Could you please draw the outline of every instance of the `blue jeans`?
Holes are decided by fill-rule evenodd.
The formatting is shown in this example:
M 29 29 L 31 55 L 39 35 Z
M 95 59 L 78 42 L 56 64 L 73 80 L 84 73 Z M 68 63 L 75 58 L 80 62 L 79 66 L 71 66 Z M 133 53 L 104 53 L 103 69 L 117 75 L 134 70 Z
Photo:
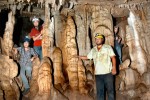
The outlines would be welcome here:
M 107 89 L 108 99 L 109 100 L 115 100 L 114 85 L 114 78 L 112 74 L 110 72 L 109 74 L 99 75 L 95 75 L 96 81 L 97 96 L 97 100 L 104 100 L 105 96 L 104 98 L 105 94 L 105 87 Z
M 35 51 L 38 55 L 41 61 L 42 57 L 42 47 L 40 46 L 34 46 L 34 49 Z
M 122 62 L 122 47 L 120 46 L 115 46 L 115 49 L 119 58 L 120 65 Z
M 28 81 L 26 76 L 30 77 L 28 78 L 31 79 L 31 74 L 32 70 L 31 66 L 21 66 L 20 74 L 23 84 L 25 88 L 25 89 L 30 88 Z

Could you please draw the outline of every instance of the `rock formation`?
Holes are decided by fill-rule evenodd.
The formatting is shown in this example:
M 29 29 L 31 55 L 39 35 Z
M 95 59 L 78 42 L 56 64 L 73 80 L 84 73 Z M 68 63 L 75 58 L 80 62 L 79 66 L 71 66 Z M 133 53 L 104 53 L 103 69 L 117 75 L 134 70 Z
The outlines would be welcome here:
M 0 94 L 2 94 L 5 100 L 19 100 L 20 96 L 20 92 L 16 82 L 14 79 L 18 74 L 18 67 L 16 63 L 15 63 L 13 59 L 10 58 L 11 54 L 11 52 L 13 45 L 13 32 L 15 20 L 14 19 L 14 14 L 13 16 L 12 12 L 9 12 L 8 16 L 8 20 L 6 24 L 6 26 L 4 34 L 3 39 L 1 39 L 1 47 L 2 53 L 0 55 L 0 83 L 1 91 L 4 91 Z
M 141 75 L 145 72 L 147 71 L 147 60 L 146 53 L 142 47 L 140 41 L 140 35 L 139 31 L 140 29 L 139 24 L 138 26 L 140 19 L 139 21 L 131 11 L 130 14 L 130 15 L 128 19 L 129 27 L 127 27 L 127 34 L 126 38 L 127 44 L 129 48 L 129 52 L 131 59 L 132 63 L 131 64 L 131 68 L 136 69 L 137 69 L 137 70 Z M 137 59 L 137 58 L 141 58 L 142 59 Z

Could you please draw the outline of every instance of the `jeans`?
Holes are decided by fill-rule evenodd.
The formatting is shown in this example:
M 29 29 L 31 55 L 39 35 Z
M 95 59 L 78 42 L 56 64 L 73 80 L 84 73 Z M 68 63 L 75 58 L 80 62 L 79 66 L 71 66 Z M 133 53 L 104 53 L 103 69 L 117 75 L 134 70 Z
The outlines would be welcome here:
M 34 49 L 35 51 L 38 55 L 41 61 L 42 57 L 42 47 L 40 46 L 34 46 Z
M 105 96 L 105 88 L 106 88 L 108 96 L 108 100 L 115 100 L 114 85 L 114 78 L 112 74 L 110 72 L 109 74 L 99 75 L 95 75 L 96 79 L 96 83 L 97 95 L 97 100 L 104 100 Z
M 119 61 L 121 65 L 122 62 L 122 50 L 121 46 L 115 46 L 115 48 L 116 52 L 119 57 Z
M 21 66 L 20 74 L 23 84 L 25 88 L 26 89 L 30 88 L 26 75 L 27 75 L 30 80 L 31 78 L 31 74 L 32 70 L 31 66 Z

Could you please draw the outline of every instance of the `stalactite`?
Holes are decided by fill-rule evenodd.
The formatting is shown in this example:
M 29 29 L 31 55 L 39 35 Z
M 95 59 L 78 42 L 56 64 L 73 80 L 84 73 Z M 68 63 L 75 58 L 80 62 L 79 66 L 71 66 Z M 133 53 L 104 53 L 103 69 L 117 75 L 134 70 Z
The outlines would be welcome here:
M 89 27 L 90 21 L 88 17 L 89 17 L 86 5 L 84 8 L 84 12 L 82 15 L 82 12 L 80 12 L 76 13 L 75 17 L 75 21 L 77 26 L 77 42 L 79 51 L 79 55 L 83 55 L 85 56 L 90 52 L 91 46 L 89 35 Z M 84 65 L 87 66 L 85 65 L 90 64 L 90 62 L 88 61 L 84 61 Z
M 65 25 L 66 27 L 65 23 L 66 25 L 65 17 L 61 15 L 59 11 L 55 11 L 54 14 L 55 30 L 55 34 L 56 46 L 60 48 L 62 48 L 62 44 L 61 46 L 63 39 L 62 41 L 63 34 L 64 29 L 65 31 Z
M 43 8 L 43 2 L 44 4 L 45 0 L 38 0 L 38 4 L 40 4 L 40 7 Z
M 12 15 L 15 15 L 16 13 L 16 11 L 17 5 L 15 4 L 11 5 L 10 4 L 10 8 L 12 11 Z
M 29 4 L 28 7 L 28 12 L 31 12 L 31 4 Z

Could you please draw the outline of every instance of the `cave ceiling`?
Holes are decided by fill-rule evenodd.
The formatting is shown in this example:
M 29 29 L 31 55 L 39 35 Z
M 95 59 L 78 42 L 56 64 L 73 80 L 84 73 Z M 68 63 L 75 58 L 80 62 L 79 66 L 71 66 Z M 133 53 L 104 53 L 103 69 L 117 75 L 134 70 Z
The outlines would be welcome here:
M 150 0 L 46 0 L 47 2 L 51 3 L 55 1 L 55 2 L 57 6 L 61 3 L 58 2 L 62 1 L 61 9 L 62 8 L 69 8 L 69 6 L 72 2 L 73 6 L 71 9 L 74 9 L 76 5 L 77 6 L 88 5 L 92 5 L 104 7 L 110 10 L 111 14 L 115 17 L 121 17 L 128 16 L 130 8 L 131 9 L 135 9 L 137 10 L 147 6 L 150 4 Z M 29 16 L 29 17 L 37 15 L 36 16 L 44 15 L 44 10 L 45 0 L 4 0 L 0 0 L 0 10 L 5 9 L 11 9 L 12 4 L 17 6 L 17 9 L 21 10 L 21 15 L 24 16 Z M 28 10 L 32 8 L 32 10 Z M 39 5 L 41 6 L 36 6 Z

